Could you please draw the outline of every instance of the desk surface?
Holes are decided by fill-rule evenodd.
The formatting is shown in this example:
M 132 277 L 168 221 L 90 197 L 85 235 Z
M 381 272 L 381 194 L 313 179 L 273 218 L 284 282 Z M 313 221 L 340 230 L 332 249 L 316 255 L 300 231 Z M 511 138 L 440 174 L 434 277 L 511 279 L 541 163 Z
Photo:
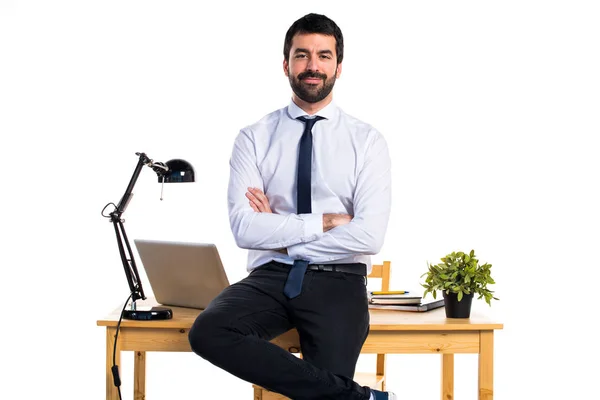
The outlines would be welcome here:
M 383 331 L 389 330 L 398 331 L 406 330 L 411 331 L 437 331 L 441 330 L 448 331 L 474 331 L 503 329 L 503 324 L 496 322 L 485 316 L 473 308 L 470 319 L 446 319 L 444 307 L 424 312 L 416 312 L 385 310 L 370 310 L 370 330 Z M 122 319 L 121 327 L 129 327 L 189 329 L 201 310 L 188 308 L 170 307 L 173 311 L 173 318 L 169 320 L 155 321 L 139 321 Z M 120 307 L 104 318 L 97 321 L 97 326 L 107 326 L 112 327 L 117 325 L 122 307 Z M 138 302 L 138 305 L 158 305 L 154 302 L 146 301 L 142 303 Z
M 478 385 L 478 400 L 493 400 L 493 344 L 494 330 L 503 328 L 503 324 L 495 322 L 493 318 L 486 317 L 486 312 L 475 307 L 471 312 L 471 319 L 446 319 L 444 307 L 425 312 L 415 312 L 384 310 L 370 310 L 370 331 L 361 352 L 371 354 L 441 354 L 441 399 L 454 399 L 454 354 L 479 354 Z M 135 355 L 134 374 L 134 398 L 138 399 L 145 398 L 145 385 L 146 351 L 191 351 L 187 333 L 201 310 L 188 308 L 172 307 L 174 319 L 159 321 L 146 321 L 122 320 L 120 327 L 124 328 L 119 340 L 116 357 L 119 363 L 121 351 L 133 351 Z M 112 379 L 113 352 L 115 345 L 115 329 L 121 313 L 122 305 L 106 317 L 97 321 L 97 326 L 106 326 L 106 400 L 115 400 L 119 398 Z M 294 353 L 299 352 L 300 344 L 297 331 L 293 329 L 272 340 L 275 345 Z M 140 305 L 156 305 L 152 300 L 138 303 Z

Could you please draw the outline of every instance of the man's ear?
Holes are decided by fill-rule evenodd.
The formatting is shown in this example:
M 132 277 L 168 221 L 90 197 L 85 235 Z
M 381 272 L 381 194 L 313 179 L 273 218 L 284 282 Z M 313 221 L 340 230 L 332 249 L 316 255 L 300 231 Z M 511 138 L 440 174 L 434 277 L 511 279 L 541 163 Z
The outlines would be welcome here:
M 289 62 L 284 59 L 283 63 L 283 67 L 284 73 L 286 76 L 287 77 L 289 77 Z
M 336 79 L 340 77 L 342 70 L 342 63 L 339 63 L 337 66 L 336 75 Z

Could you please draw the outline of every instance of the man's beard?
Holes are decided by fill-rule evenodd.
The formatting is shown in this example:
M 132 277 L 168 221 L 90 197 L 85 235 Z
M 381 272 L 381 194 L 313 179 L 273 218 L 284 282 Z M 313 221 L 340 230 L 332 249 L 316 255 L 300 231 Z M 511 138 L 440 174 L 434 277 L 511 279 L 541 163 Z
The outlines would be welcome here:
M 331 92 L 334 86 L 336 79 L 335 74 L 329 79 L 327 79 L 327 75 L 317 72 L 307 71 L 300 73 L 296 78 L 289 74 L 289 79 L 292 90 L 300 99 L 308 103 L 316 103 L 327 97 Z M 324 81 L 322 87 L 318 88 L 319 85 L 307 84 L 301 81 L 306 78 L 318 78 Z

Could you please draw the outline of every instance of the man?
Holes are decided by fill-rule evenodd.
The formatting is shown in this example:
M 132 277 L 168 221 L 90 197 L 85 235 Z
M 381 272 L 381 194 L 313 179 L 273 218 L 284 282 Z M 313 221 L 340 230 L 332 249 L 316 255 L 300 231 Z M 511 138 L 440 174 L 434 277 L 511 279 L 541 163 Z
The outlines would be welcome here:
M 365 278 L 371 268 L 370 255 L 378 253 L 383 243 L 390 213 L 390 160 L 383 136 L 370 126 L 346 114 L 332 102 L 332 89 L 342 70 L 343 40 L 341 30 L 333 21 L 323 15 L 309 14 L 296 21 L 289 29 L 285 37 L 283 67 L 293 92 L 291 103 L 241 131 L 236 139 L 230 162 L 230 180 L 228 194 L 230 222 L 237 245 L 248 250 L 248 277 L 224 290 L 198 317 L 189 333 L 191 348 L 200 356 L 238 377 L 294 399 L 342 399 L 347 400 L 396 399 L 392 393 L 375 391 L 361 386 L 352 380 L 357 360 L 369 330 L 369 319 Z M 298 358 L 268 341 L 295 327 L 299 331 L 303 359 Z

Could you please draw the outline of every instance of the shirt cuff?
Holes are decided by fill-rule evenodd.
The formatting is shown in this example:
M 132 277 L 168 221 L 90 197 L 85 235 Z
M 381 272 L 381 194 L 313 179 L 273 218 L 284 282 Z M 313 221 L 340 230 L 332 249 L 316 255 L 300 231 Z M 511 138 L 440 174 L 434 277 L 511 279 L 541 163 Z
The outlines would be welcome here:
M 290 246 L 287 247 L 289 257 L 293 259 L 304 259 L 306 258 L 303 252 L 305 244 L 316 240 L 323 235 L 323 214 L 300 214 L 299 216 L 304 222 L 304 236 L 301 243 Z
M 297 215 L 304 221 L 304 233 L 303 237 L 302 242 L 311 242 L 318 239 L 323 233 L 323 214 L 301 214 Z

